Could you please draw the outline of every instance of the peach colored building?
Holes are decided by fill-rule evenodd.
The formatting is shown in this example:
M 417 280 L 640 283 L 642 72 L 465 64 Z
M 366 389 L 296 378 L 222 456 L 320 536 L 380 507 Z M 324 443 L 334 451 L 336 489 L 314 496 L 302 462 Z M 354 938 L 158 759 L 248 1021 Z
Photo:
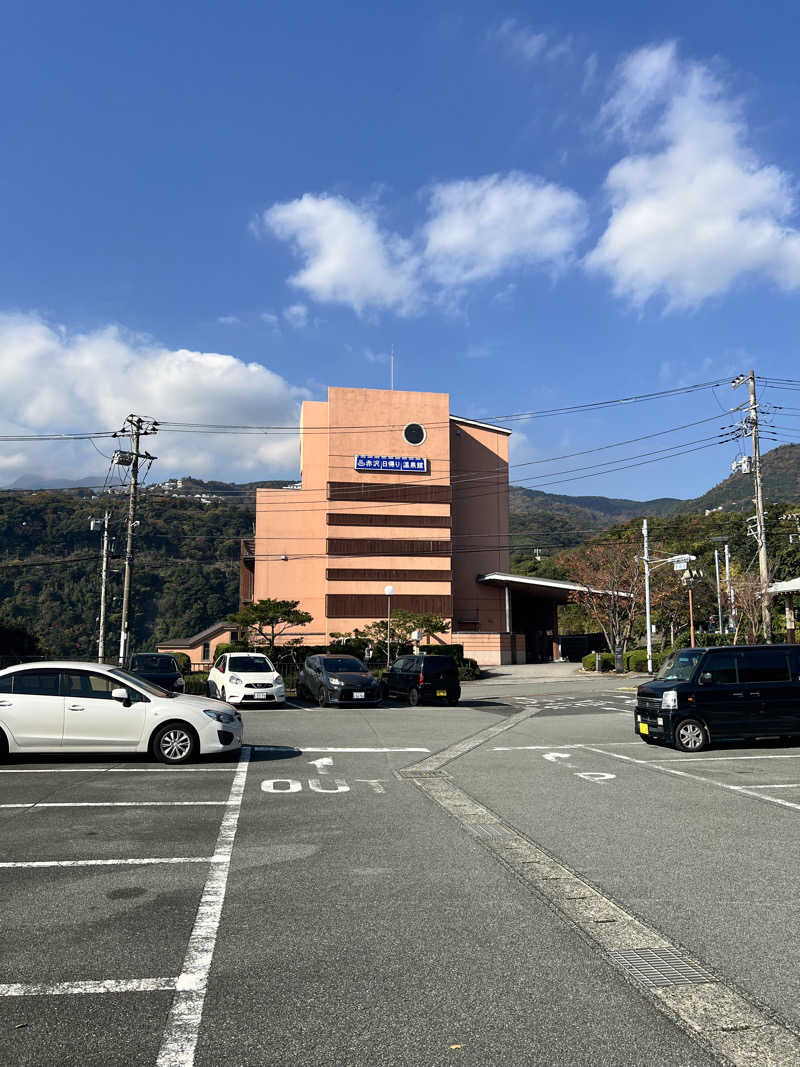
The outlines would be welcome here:
M 435 612 L 451 620 L 452 633 L 443 640 L 464 644 L 465 654 L 487 664 L 525 660 L 525 634 L 511 632 L 509 584 L 478 581 L 482 575 L 506 575 L 509 581 L 508 429 L 450 415 L 448 394 L 330 387 L 327 402 L 304 402 L 300 427 L 301 487 L 257 491 L 255 537 L 242 544 L 241 603 L 268 598 L 296 600 L 315 620 L 300 632 L 305 644 L 327 644 L 332 632 L 348 632 L 387 615 L 386 585 L 393 586 L 392 610 Z

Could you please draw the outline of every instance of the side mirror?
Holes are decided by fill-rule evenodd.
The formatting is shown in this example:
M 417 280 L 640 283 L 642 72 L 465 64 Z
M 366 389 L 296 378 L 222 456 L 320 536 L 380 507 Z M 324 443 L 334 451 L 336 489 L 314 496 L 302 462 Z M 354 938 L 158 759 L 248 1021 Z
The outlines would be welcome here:
M 121 702 L 124 704 L 130 703 L 127 689 L 123 687 L 112 689 L 111 695 L 113 699 Z
M 700 676 L 699 680 L 699 684 L 703 685 L 707 685 L 713 683 L 713 675 L 709 672 L 703 672 Z

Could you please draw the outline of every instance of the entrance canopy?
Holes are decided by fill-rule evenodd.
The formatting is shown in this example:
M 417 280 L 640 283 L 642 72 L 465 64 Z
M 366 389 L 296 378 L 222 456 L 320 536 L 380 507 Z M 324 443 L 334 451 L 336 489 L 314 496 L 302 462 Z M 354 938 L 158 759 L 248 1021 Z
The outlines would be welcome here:
M 768 593 L 777 595 L 784 594 L 800 593 L 800 578 L 796 578 L 790 580 L 773 583 L 767 589 Z

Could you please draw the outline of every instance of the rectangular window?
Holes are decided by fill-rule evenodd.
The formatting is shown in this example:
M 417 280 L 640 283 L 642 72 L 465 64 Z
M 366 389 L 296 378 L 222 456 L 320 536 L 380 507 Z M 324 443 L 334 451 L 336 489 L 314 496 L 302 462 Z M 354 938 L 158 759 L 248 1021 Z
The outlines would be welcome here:
M 378 568 L 327 568 L 326 573 L 327 581 L 380 581 L 390 583 L 405 581 L 422 582 L 451 582 L 453 573 L 449 570 L 405 569 Z
M 206 661 L 210 659 L 210 642 L 203 642 L 201 650 L 201 660 Z
M 380 594 L 369 595 L 353 594 L 328 594 L 326 598 L 326 615 L 329 619 L 338 618 L 352 618 L 385 619 L 387 611 L 387 596 Z M 394 594 L 391 599 L 393 611 L 401 609 L 415 613 L 434 613 L 449 619 L 452 612 L 452 596 L 400 595 Z
M 735 653 L 723 652 L 710 654 L 702 666 L 702 673 L 711 673 L 713 684 L 728 684 L 737 682 L 737 657 Z
M 438 516 L 378 514 L 365 512 L 355 513 L 332 512 L 327 515 L 328 525 L 398 527 L 437 528 L 451 528 L 452 524 L 451 517 L 444 515 Z
M 788 681 L 790 677 L 789 672 L 786 653 L 782 650 L 764 649 L 741 653 L 739 666 L 740 680 L 743 684 L 751 684 L 763 682 L 771 682 Z
M 383 539 L 339 538 L 328 538 L 327 543 L 327 553 L 332 556 L 450 556 L 452 547 L 450 540 L 419 540 L 387 538 Z
M 361 482 L 327 482 L 328 498 L 332 500 L 351 500 L 408 503 L 450 503 L 452 496 L 451 487 L 446 485 Z

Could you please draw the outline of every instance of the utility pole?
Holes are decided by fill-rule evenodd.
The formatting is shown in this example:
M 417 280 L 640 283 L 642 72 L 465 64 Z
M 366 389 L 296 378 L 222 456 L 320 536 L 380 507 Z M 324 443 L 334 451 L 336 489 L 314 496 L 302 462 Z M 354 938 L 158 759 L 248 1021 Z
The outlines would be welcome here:
M 108 555 L 109 537 L 109 513 L 107 509 L 104 514 L 101 566 L 101 580 L 99 626 L 98 649 L 98 662 L 103 663 L 105 652 L 105 632 L 106 598 Z M 92 529 L 95 529 L 95 520 L 92 520 Z
M 649 673 L 652 673 L 653 668 L 652 659 L 652 641 L 651 618 L 650 589 L 650 566 L 648 540 L 648 527 L 647 520 L 644 518 L 642 528 L 644 547 L 644 553 L 643 558 L 645 573 L 646 624 L 647 640 L 647 668 Z
M 724 546 L 725 558 L 725 564 L 726 584 L 728 599 L 728 606 L 730 621 L 735 630 L 736 622 L 736 612 L 734 596 L 734 592 L 731 581 L 730 564 L 730 553 L 727 541 Z
M 749 411 L 745 421 L 745 435 L 751 436 L 753 457 L 756 518 L 756 534 L 758 549 L 763 624 L 765 643 L 772 643 L 771 610 L 770 599 L 767 591 L 769 580 L 761 475 L 760 452 L 758 422 L 758 407 L 756 395 L 755 374 L 752 369 L 747 375 L 739 375 L 731 384 L 734 389 L 747 381 L 749 392 Z
M 126 420 L 131 429 L 124 434 L 131 437 L 132 445 L 131 452 L 115 452 L 115 461 L 121 465 L 130 465 L 129 498 L 124 574 L 119 653 L 119 665 L 124 666 L 129 646 L 129 624 L 131 583 L 133 567 L 133 537 L 134 533 L 140 459 L 145 459 L 151 462 L 156 458 L 146 453 L 140 453 L 139 448 L 141 435 L 157 432 L 157 425 L 154 421 L 130 414 Z
M 716 583 L 718 614 L 718 633 L 721 635 L 723 631 L 721 594 L 720 579 L 719 551 L 716 547 L 714 551 L 715 559 Z

